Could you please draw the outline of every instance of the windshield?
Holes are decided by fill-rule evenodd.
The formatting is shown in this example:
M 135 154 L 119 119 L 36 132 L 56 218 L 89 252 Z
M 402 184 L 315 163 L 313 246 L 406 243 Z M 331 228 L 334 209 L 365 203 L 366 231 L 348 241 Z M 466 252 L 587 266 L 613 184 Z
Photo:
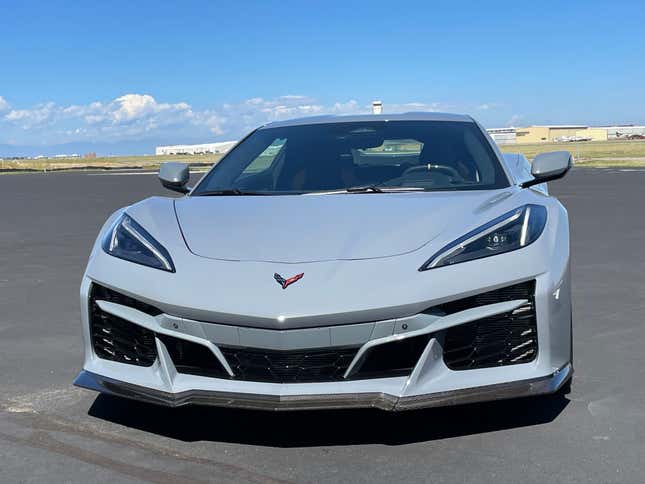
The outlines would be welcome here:
M 347 190 L 351 193 L 360 193 L 410 189 L 430 191 L 449 190 L 495 189 L 508 186 L 508 181 L 489 143 L 475 122 L 425 121 L 368 121 L 302 125 L 259 129 L 245 139 L 215 166 L 193 192 L 192 195 L 242 194 L 298 194 Z

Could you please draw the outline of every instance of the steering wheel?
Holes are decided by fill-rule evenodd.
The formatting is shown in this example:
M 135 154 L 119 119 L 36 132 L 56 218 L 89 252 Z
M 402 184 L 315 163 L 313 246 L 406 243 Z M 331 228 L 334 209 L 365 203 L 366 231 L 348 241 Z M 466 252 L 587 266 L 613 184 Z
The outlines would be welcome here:
M 418 172 L 441 171 L 445 173 L 454 178 L 463 179 L 457 170 L 450 166 L 439 164 L 432 164 L 428 163 L 428 164 L 413 166 L 407 169 L 402 173 L 401 177 L 404 177 L 412 173 Z

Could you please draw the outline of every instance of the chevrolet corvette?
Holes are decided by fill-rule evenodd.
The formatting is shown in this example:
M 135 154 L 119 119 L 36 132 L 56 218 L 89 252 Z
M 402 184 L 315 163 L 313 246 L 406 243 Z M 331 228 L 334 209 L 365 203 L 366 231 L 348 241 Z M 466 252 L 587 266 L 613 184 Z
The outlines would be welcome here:
M 566 392 L 573 374 L 568 215 L 562 204 L 548 192 L 547 182 L 563 177 L 573 164 L 569 152 L 540 153 L 530 164 L 522 154 L 502 154 L 483 128 L 469 116 L 433 113 L 409 113 L 393 115 L 326 116 L 268 123 L 248 134 L 193 186 L 189 186 L 189 167 L 180 163 L 163 163 L 159 173 L 161 184 L 182 196 L 152 197 L 116 211 L 102 227 L 92 250 L 80 289 L 81 317 L 86 359 L 74 384 L 95 391 L 167 406 L 194 404 L 277 410 L 373 407 L 393 411 Z

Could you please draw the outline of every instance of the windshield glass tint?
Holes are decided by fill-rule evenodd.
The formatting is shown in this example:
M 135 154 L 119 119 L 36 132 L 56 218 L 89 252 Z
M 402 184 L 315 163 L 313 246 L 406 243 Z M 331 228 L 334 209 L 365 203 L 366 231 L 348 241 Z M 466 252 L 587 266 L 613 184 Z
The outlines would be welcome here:
M 359 187 L 400 188 L 415 188 L 429 191 L 444 190 L 493 189 L 508 186 L 508 181 L 490 145 L 476 124 L 468 122 L 428 121 L 370 121 L 305 125 L 259 129 L 244 140 L 209 172 L 193 193 L 197 195 L 220 191 L 235 190 L 271 194 L 285 194 L 340 190 Z

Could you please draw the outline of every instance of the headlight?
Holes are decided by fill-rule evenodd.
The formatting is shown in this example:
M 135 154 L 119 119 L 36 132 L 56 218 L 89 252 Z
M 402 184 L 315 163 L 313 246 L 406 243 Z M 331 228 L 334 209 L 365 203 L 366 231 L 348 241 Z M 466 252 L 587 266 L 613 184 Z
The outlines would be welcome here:
M 123 214 L 112 227 L 105 237 L 102 243 L 103 250 L 110 255 L 136 263 L 147 266 L 171 272 L 175 272 L 174 264 L 167 250 L 158 242 L 144 229 L 128 215 Z
M 530 204 L 511 211 L 470 232 L 442 248 L 419 269 L 421 271 L 491 256 L 519 249 L 533 243 L 541 234 L 546 224 L 547 214 L 546 207 Z

